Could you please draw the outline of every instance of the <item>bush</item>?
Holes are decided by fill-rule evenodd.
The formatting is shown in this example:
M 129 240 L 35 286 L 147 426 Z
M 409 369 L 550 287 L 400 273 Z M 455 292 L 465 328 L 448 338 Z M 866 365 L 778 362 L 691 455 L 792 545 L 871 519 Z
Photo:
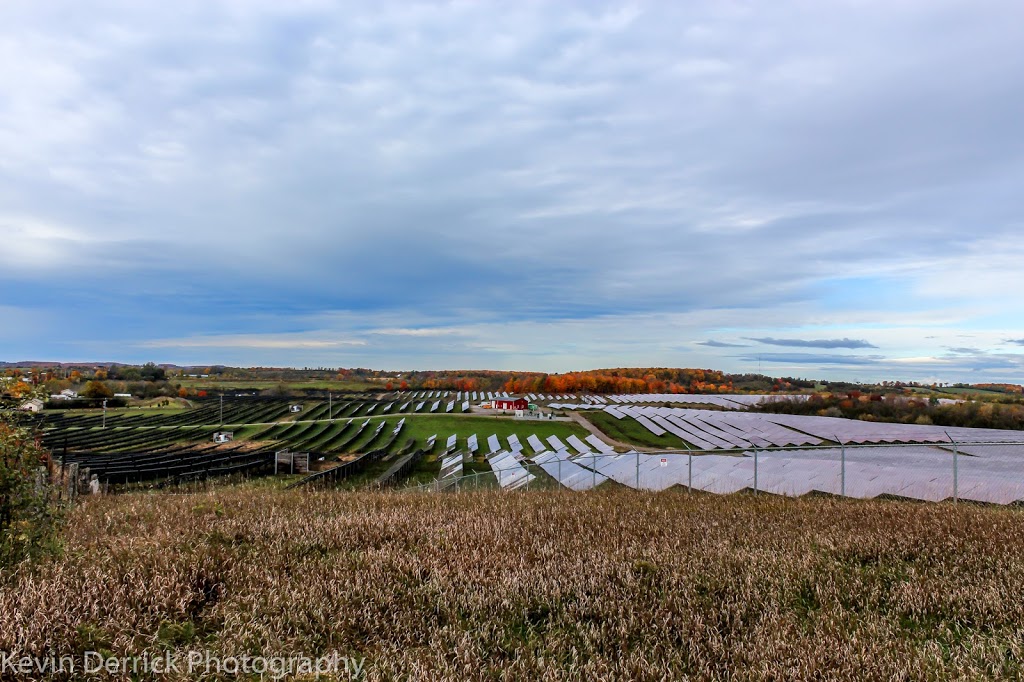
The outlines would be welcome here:
M 56 547 L 56 532 L 60 515 L 57 506 L 52 502 L 49 485 L 43 479 L 37 486 L 37 473 L 47 460 L 46 452 L 37 445 L 28 429 L 7 421 L 0 421 L 0 569 L 25 559 L 34 558 Z

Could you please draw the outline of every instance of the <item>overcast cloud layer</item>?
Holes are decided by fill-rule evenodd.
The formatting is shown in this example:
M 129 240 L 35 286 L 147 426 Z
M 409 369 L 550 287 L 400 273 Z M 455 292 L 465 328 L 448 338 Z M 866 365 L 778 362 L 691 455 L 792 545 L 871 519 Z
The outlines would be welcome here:
M 1024 381 L 1024 5 L 1018 2 L 392 3 L 209 1 L 190 2 L 10 2 L 0 6 L 0 359 L 112 360 L 193 363 L 566 370 L 605 366 L 693 366 L 828 378 Z

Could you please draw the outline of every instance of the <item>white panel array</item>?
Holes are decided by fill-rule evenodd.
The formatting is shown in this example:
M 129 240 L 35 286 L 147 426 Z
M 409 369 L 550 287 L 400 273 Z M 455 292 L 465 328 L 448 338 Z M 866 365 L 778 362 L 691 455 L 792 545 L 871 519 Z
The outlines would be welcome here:
M 473 433 L 467 440 L 467 448 L 469 453 L 475 453 L 479 449 L 477 435 Z
M 535 478 L 519 461 L 515 453 L 503 452 L 496 452 L 488 456 L 488 461 L 501 489 L 515 489 L 525 486 Z
M 511 434 L 507 439 L 509 446 L 509 450 L 512 452 L 520 452 L 524 449 L 518 438 L 517 434 Z
M 446 446 L 446 450 L 450 450 L 456 446 L 457 442 L 457 434 L 452 434 L 447 440 Z
M 546 439 L 551 446 L 555 451 L 563 451 L 568 449 L 563 442 L 556 436 L 552 435 Z
M 436 412 L 440 404 L 440 401 L 436 401 L 432 403 L 432 404 L 429 411 L 432 412 Z
M 566 438 L 569 445 L 580 454 L 584 454 L 590 452 L 590 448 L 575 435 L 571 435 Z
M 492 434 L 491 436 L 488 436 L 488 452 L 493 453 L 501 449 L 500 442 L 496 434 Z
M 614 453 L 614 449 L 595 435 L 591 434 L 586 437 L 585 440 L 598 451 L 602 453 Z
M 547 449 L 541 440 L 534 434 L 529 436 L 528 436 L 527 440 L 530 446 L 534 451 L 534 452 L 539 454 Z
M 448 479 L 457 479 L 463 475 L 463 459 L 460 454 L 456 453 L 443 457 L 441 460 L 439 480 L 443 483 Z
M 569 459 L 567 453 L 546 451 L 532 458 L 545 472 L 554 478 L 565 487 L 578 491 L 592 489 L 608 479 L 602 474 L 598 473 L 592 468 L 583 468 L 580 464 Z
M 446 413 L 450 413 L 454 410 L 455 403 L 454 401 L 451 401 L 447 403 L 445 411 Z
M 470 402 L 465 400 L 462 404 L 462 411 L 467 413 L 470 409 Z

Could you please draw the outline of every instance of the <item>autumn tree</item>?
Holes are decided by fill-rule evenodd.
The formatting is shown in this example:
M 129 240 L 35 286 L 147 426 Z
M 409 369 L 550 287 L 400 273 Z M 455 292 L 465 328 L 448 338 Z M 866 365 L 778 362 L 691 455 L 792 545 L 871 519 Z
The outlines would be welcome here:
M 103 381 L 89 381 L 86 385 L 82 393 L 84 397 L 98 400 L 101 399 L 108 399 L 113 397 L 113 392 Z

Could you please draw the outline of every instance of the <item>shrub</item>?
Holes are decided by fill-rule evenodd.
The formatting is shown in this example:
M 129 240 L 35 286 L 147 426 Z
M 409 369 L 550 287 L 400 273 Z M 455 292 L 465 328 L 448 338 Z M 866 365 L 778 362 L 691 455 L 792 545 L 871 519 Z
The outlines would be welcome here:
M 36 444 L 29 430 L 9 420 L 0 420 L 0 569 L 27 558 L 33 558 L 55 547 L 59 511 L 52 501 L 49 487 L 44 478 L 37 478 L 37 473 L 47 460 L 46 452 Z

